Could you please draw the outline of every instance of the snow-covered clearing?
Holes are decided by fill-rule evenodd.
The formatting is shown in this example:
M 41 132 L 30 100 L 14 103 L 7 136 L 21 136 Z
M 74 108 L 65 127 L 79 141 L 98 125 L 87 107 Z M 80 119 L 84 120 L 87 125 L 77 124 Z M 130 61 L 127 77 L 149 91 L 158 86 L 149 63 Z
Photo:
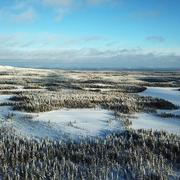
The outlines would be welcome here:
M 167 132 L 175 134 L 180 135 L 180 121 L 179 119 L 171 118 L 162 118 L 152 114 L 142 113 L 138 113 L 137 115 L 136 113 L 136 118 L 132 119 L 132 126 L 130 126 L 134 129 L 145 129 L 160 130 L 167 131 Z
M 135 129 L 143 129 L 162 130 L 167 131 L 167 132 L 176 134 L 180 135 L 180 119 L 176 118 L 166 118 L 160 117 L 154 114 L 141 113 L 137 113 L 139 114 L 136 114 L 136 118 L 131 119 L 132 121 L 132 125 L 131 127 Z M 176 89 L 178 88 L 167 88 L 153 87 L 149 87 L 143 92 L 138 94 L 145 96 L 151 96 L 164 99 L 169 101 L 179 106 L 180 104 L 180 92 Z M 180 109 L 176 109 L 178 110 L 157 110 L 157 112 L 158 114 L 163 113 L 170 113 L 174 115 L 179 115 L 180 113 Z
M 9 101 L 9 98 L 13 97 L 11 96 L 13 95 L 6 95 L 2 94 L 4 95 L 0 94 L 0 103 L 3 103 Z
M 52 131 L 48 132 L 48 137 L 51 138 L 56 135 L 58 136 L 62 136 L 67 135 L 72 138 L 85 137 L 97 137 L 95 136 L 103 137 L 107 135 L 109 133 L 113 131 L 118 131 L 122 129 L 121 122 L 114 118 L 114 117 L 112 112 L 110 111 L 99 109 L 62 109 L 60 110 L 52 111 L 43 113 L 39 113 L 37 117 L 33 118 L 33 123 L 39 123 L 44 125 L 38 128 L 37 129 L 38 134 L 35 134 L 40 137 L 41 137 L 45 136 L 39 130 L 39 128 L 44 131 L 50 130 Z M 35 128 L 30 133 L 34 136 L 33 132 L 34 132 Z M 46 125 L 45 127 L 43 126 Z
M 26 113 L 15 111 L 13 111 L 13 121 L 9 124 L 14 128 L 22 135 L 27 137 L 42 138 L 46 137 L 50 139 L 69 138 L 77 139 L 83 137 L 105 137 L 108 133 L 122 130 L 121 122 L 117 119 L 115 119 L 113 113 L 110 111 L 99 109 L 62 109 L 60 110 L 46 112 L 37 114 L 33 113 Z
M 147 87 L 147 89 L 143 92 L 139 93 L 139 95 L 146 96 L 150 96 L 164 99 L 169 101 L 175 104 L 180 106 L 180 91 L 178 91 L 178 88 L 161 87 L 160 87 Z
M 83 137 L 105 137 L 108 133 L 122 130 L 122 126 L 120 120 L 115 119 L 113 112 L 111 111 L 100 109 L 62 109 L 54 111 L 39 113 L 38 114 L 34 113 L 28 113 L 16 111 L 13 111 L 11 107 L 7 106 L 0 106 L 0 121 L 3 126 L 9 126 L 14 128 L 20 134 L 27 137 L 42 138 L 46 137 L 50 139 L 72 138 L 75 139 Z M 12 95 L 0 95 L 0 102 L 7 102 Z

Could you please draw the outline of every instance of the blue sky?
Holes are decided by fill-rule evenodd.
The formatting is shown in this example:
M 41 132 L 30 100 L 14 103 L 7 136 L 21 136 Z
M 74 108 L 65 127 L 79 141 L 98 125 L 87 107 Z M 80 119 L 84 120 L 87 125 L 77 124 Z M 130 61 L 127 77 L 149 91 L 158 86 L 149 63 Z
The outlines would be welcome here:
M 32 62 L 37 60 L 48 63 L 58 63 L 72 65 L 77 64 L 84 67 L 100 66 L 111 67 L 117 67 L 121 68 L 128 67 L 134 68 L 141 67 L 160 67 L 164 68 L 171 67 L 180 67 L 180 10 L 180 0 L 137 0 L 139 1 L 131 0 L 5 0 L 0 0 L 0 61 L 17 60 Z

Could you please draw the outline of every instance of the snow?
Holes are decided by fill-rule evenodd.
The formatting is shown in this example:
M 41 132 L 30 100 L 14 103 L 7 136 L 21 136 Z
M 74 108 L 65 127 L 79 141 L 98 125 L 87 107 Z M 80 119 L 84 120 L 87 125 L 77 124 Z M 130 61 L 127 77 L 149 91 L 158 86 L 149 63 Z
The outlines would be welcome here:
M 24 72 L 28 72 L 32 71 L 40 73 L 43 72 L 51 72 L 51 70 L 47 69 L 42 69 L 44 70 L 37 68 L 29 68 L 23 67 L 9 66 L 4 65 L 6 66 L 4 66 L 0 65 L 0 71 L 9 71 L 10 69 L 10 71 L 14 70 L 18 71 L 16 70 L 21 70 L 22 74 Z
M 164 99 L 169 101 L 175 104 L 180 106 L 180 91 L 178 91 L 178 88 L 157 87 L 148 87 L 146 90 L 140 93 L 139 94 L 139 95 L 146 96 L 150 96 Z
M 0 103 L 3 103 L 8 101 L 10 97 L 11 99 L 12 95 L 3 95 L 5 94 L 2 95 L 1 93 L 0 98 Z
M 0 121 L 4 121 L 2 120 L 8 115 L 11 110 L 11 107 L 9 106 L 0 106 Z
M 147 129 L 158 130 L 162 130 L 171 133 L 175 134 L 180 135 L 180 120 L 175 118 L 174 119 L 170 118 L 166 118 L 164 119 L 158 116 L 152 114 L 142 113 L 138 113 L 137 115 L 136 113 L 136 118 L 132 119 L 132 126 L 130 126 L 134 129 Z
M 102 137 L 106 136 L 109 133 L 113 131 L 118 131 L 122 129 L 122 126 L 119 120 L 115 118 L 113 112 L 111 111 L 99 109 L 62 109 L 54 111 L 39 113 L 40 114 L 20 112 L 12 110 L 12 107 L 6 106 L 0 106 L 0 119 L 1 125 L 10 126 L 17 130 L 18 133 L 22 135 L 27 137 L 44 138 L 46 137 L 50 139 L 69 138 L 89 137 L 93 137 L 97 136 Z M 13 95 L 0 95 L 0 103 L 7 102 Z M 12 91 L 32 91 L 32 89 L 25 89 L 21 86 L 17 86 L 16 89 L 12 89 Z M 12 118 L 7 119 L 8 114 L 13 114 Z
M 108 84 L 96 83 L 93 84 L 93 85 L 105 87 L 112 87 L 114 85 Z
M 165 118 L 155 115 L 157 114 L 145 113 L 138 113 L 137 115 L 136 113 L 136 118 L 132 118 L 132 125 L 131 127 L 135 129 L 144 129 L 161 130 L 166 131 L 170 133 L 174 133 L 175 134 L 180 135 L 180 119 L 176 118 Z M 179 106 L 180 104 L 180 92 L 175 88 L 148 87 L 144 92 L 138 94 L 145 96 L 150 96 L 167 100 Z M 157 110 L 158 115 L 159 114 L 164 113 L 170 113 L 176 115 L 180 115 L 180 109 L 176 109 L 178 110 Z
M 159 114 L 164 113 L 170 113 L 171 114 L 180 116 L 180 109 L 176 109 L 174 110 L 157 110 L 158 115 Z
M 99 109 L 62 109 L 60 110 L 42 113 L 40 113 L 36 120 L 41 121 L 49 122 L 57 129 L 65 132 L 66 133 L 82 135 L 89 136 L 101 136 L 106 133 L 110 131 L 122 129 L 119 121 L 113 117 L 113 112 L 105 110 Z
M 14 86 L 16 88 L 12 89 L 1 89 L 0 92 L 6 92 L 6 91 L 14 93 L 12 92 L 22 92 L 35 91 L 45 91 L 46 89 L 45 88 L 37 89 L 32 89 L 34 88 L 30 89 L 24 89 L 24 87 L 20 85 Z M 0 97 L 1 99 L 1 94 Z
M 1 66 L 0 64 L 0 70 L 10 70 L 8 69 L 12 70 L 10 69 L 15 69 L 15 67 L 9 66 Z
M 122 126 L 119 120 L 114 118 L 113 112 L 105 110 L 99 109 L 62 109 L 53 111 L 36 114 L 30 114 L 36 116 L 30 120 L 26 120 L 23 116 L 21 112 L 16 112 L 16 117 L 18 125 L 16 125 L 16 130 L 21 131 L 21 134 L 37 138 L 42 138 L 47 137 L 51 139 L 65 138 L 66 137 L 75 139 L 83 137 L 105 137 L 108 133 L 116 131 L 122 130 Z
M 47 138 L 55 140 L 66 139 L 77 139 L 87 137 L 105 137 L 109 133 L 122 131 L 123 127 L 120 120 L 115 118 L 113 112 L 111 111 L 100 109 L 61 109 L 54 111 L 39 113 L 28 113 L 16 111 L 12 111 L 12 107 L 6 106 L 0 106 L 0 124 L 6 126 L 10 126 L 14 128 L 19 134 L 28 138 Z M 135 115 L 138 118 L 132 118 L 132 128 L 137 129 L 142 129 L 162 130 L 180 135 L 180 120 L 175 118 L 163 118 L 153 114 L 139 113 Z M 177 104 L 179 104 L 179 92 L 174 89 L 170 88 L 149 88 L 141 94 L 149 96 L 151 95 L 155 97 L 168 99 Z M 7 102 L 9 98 L 14 95 L 0 95 L 0 102 Z M 180 114 L 180 110 L 158 110 L 158 113 L 166 112 L 176 114 Z M 13 114 L 12 118 L 7 119 L 8 114 Z M 21 90 L 24 88 L 20 86 L 15 90 Z
M 119 119 L 115 119 L 113 112 L 111 111 L 100 109 L 62 109 L 54 111 L 39 113 L 29 113 L 17 111 L 13 111 L 11 107 L 5 106 L 0 106 L 0 124 L 4 126 L 12 127 L 16 130 L 19 135 L 24 136 L 28 138 L 35 138 L 37 139 L 42 138 L 46 138 L 55 140 L 64 139 L 75 139 L 90 137 L 105 137 L 108 133 L 116 131 L 120 131 L 123 129 L 121 123 Z M 9 95 L 8 95 L 6 100 L 5 95 L 0 95 L 1 99 L 5 101 L 7 100 Z M 13 114 L 12 118 L 7 119 L 7 114 Z
M 83 89 L 89 91 L 94 90 L 107 91 L 116 91 L 117 89 L 103 88 L 85 88 Z

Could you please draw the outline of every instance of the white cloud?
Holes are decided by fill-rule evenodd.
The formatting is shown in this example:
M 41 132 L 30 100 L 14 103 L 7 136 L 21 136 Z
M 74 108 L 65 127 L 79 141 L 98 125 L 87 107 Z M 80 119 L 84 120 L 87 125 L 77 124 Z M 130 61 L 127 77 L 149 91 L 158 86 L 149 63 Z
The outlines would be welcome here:
M 73 0 L 42 0 L 42 1 L 45 5 L 52 6 L 56 8 L 60 7 L 61 8 L 67 8 L 78 5 L 79 6 L 85 6 L 90 4 L 92 5 L 94 5 L 107 4 L 105 3 L 112 4 L 116 3 L 121 0 L 79 0 L 81 1 Z
M 32 10 L 28 10 L 26 11 L 25 11 L 19 14 L 14 15 L 13 20 L 16 22 L 32 22 L 35 18 L 36 17 L 36 13 Z
M 111 50 L 87 48 L 81 49 L 58 49 L 50 50 L 46 49 L 36 50 L 20 50 L 4 49 L 0 49 L 0 63 L 6 60 L 6 63 L 11 62 L 15 63 L 11 65 L 15 65 L 19 61 L 24 63 L 24 64 L 28 63 L 28 65 L 35 66 L 38 62 L 42 67 L 45 63 L 50 67 L 56 66 L 54 67 L 75 68 L 117 68 L 115 69 L 122 68 L 155 68 L 153 69 L 160 68 L 180 68 L 180 55 L 170 54 L 164 54 L 152 52 L 146 52 L 142 49 L 123 49 Z
M 7 21 L 24 22 L 31 22 L 36 19 L 40 12 L 38 11 L 37 7 L 41 6 L 39 7 L 47 8 L 47 11 L 51 10 L 54 14 L 54 19 L 58 21 L 63 19 L 66 15 L 70 14 L 74 11 L 79 10 L 77 9 L 88 7 L 86 6 L 92 5 L 97 6 L 105 4 L 113 5 L 113 4 L 118 2 L 121 0 L 36 0 L 13 0 L 10 5 L 2 6 L 0 8 L 0 19 L 4 19 L 5 16 Z
M 90 4 L 96 5 L 107 2 L 109 0 L 88 0 L 86 1 Z
M 0 9 L 0 20 L 4 20 L 4 17 L 6 17 L 6 21 L 13 22 L 32 22 L 36 17 L 36 13 L 34 8 L 33 7 L 34 4 L 32 3 L 31 5 L 30 1 L 26 1 L 18 0 L 20 1 L 15 1 L 15 2 L 8 6 L 2 6 Z
M 150 36 L 146 37 L 147 42 L 148 41 L 157 42 L 164 42 L 165 40 L 165 38 L 161 36 L 153 35 L 155 36 Z
M 66 15 L 70 13 L 71 13 L 71 12 L 75 7 L 75 1 L 73 0 L 42 0 L 41 3 L 41 5 L 45 6 L 46 8 L 50 8 L 53 12 L 54 10 L 54 20 L 59 21 L 61 21 L 64 17 Z
M 14 33 L 12 34 L 0 34 L 0 48 L 3 49 L 21 49 L 27 47 L 27 48 L 33 45 L 33 39 L 27 37 L 29 36 L 25 33 Z
M 47 5 L 54 6 L 52 7 L 57 7 L 58 6 L 62 8 L 65 7 L 69 7 L 73 5 L 74 1 L 72 0 L 43 0 L 43 3 Z
M 161 16 L 161 11 L 157 10 L 153 10 L 145 11 L 141 10 L 143 11 L 139 11 L 131 14 L 130 17 L 133 18 L 140 20 L 145 20 L 151 18 L 156 18 L 160 16 Z
M 116 0 L 86 0 L 87 5 L 88 4 L 95 5 L 107 4 L 105 3 L 111 4 L 118 3 L 118 1 Z M 120 0 L 119 1 L 120 3 Z
M 64 38 L 63 42 L 63 46 L 64 44 L 67 48 L 67 46 L 85 45 L 89 45 L 93 43 L 103 43 L 101 44 L 105 43 L 105 46 L 108 41 L 109 43 L 109 39 L 108 38 L 103 36 L 98 35 L 94 36 L 96 35 L 92 36 L 87 36 L 72 38 L 73 37 L 67 38 L 68 37 Z
M 16 50 L 23 49 L 28 49 L 26 50 L 33 49 L 39 49 L 46 48 L 50 49 L 63 48 L 69 49 L 67 48 L 77 48 L 90 47 L 93 45 L 95 48 L 95 45 L 98 46 L 98 44 L 102 46 L 106 46 L 107 42 L 111 41 L 110 40 L 109 38 L 103 36 L 97 35 L 84 36 L 74 37 L 67 36 L 59 34 L 50 33 L 46 33 L 40 32 L 42 33 L 32 34 L 26 33 L 0 34 L 0 48 L 7 49 L 12 48 Z
M 119 48 L 112 46 L 106 47 L 107 42 L 112 41 L 112 40 L 105 37 L 96 35 L 92 36 L 77 37 L 75 38 L 71 37 L 67 37 L 57 34 L 44 33 L 31 35 L 27 33 L 16 33 L 12 34 L 0 34 L 0 63 L 4 60 L 8 61 L 7 62 L 15 60 L 20 60 L 26 64 L 26 62 L 30 62 L 29 63 L 38 61 L 43 64 L 45 62 L 50 65 L 54 63 L 61 64 L 65 67 L 74 67 L 101 68 L 99 67 L 108 68 L 129 68 L 147 67 L 151 68 L 156 67 L 180 67 L 180 49 L 159 49 L 155 48 L 150 49 L 134 48 Z M 104 47 L 100 46 L 95 48 L 94 44 L 97 44 L 98 40 L 106 45 Z M 89 45 L 83 48 L 77 44 L 83 44 L 83 45 L 87 43 Z
M 54 10 L 55 14 L 55 20 L 62 20 L 66 14 L 71 14 L 71 12 L 80 8 L 84 8 L 90 5 L 99 6 L 99 5 L 108 4 L 112 5 L 116 4 L 121 0 L 42 0 L 42 4 L 49 8 L 52 8 Z

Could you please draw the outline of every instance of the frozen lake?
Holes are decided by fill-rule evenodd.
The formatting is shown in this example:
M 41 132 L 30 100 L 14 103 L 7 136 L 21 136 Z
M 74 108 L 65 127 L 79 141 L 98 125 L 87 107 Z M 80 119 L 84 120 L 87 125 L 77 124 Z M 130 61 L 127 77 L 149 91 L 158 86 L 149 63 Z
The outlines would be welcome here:
M 154 114 L 148 113 L 150 114 L 144 113 L 137 113 L 135 119 L 131 119 L 132 121 L 132 125 L 131 127 L 135 129 L 144 129 L 161 130 L 180 135 L 180 119 L 172 117 L 173 118 L 163 118 L 158 116 Z M 179 106 L 180 104 L 180 92 L 176 89 L 178 88 L 168 88 L 152 87 L 148 87 L 144 92 L 140 93 L 139 94 L 139 95 L 146 96 L 150 96 L 167 100 Z M 175 115 L 179 115 L 180 113 L 180 109 L 176 109 L 178 110 L 157 110 L 158 114 L 163 113 L 170 113 Z
M 150 96 L 164 99 L 169 101 L 175 104 L 180 106 L 180 91 L 178 91 L 178 88 L 168 88 L 164 87 L 166 88 L 162 87 L 149 87 L 143 92 L 139 93 L 139 95 L 146 96 Z

